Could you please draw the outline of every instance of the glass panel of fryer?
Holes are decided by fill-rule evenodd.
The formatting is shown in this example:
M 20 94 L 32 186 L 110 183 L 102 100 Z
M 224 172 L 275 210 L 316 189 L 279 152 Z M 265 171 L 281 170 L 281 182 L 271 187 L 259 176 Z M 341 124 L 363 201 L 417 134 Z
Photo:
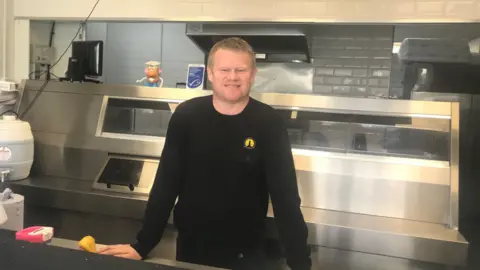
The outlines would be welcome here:
M 135 135 L 158 136 L 166 136 L 166 134 L 170 118 L 172 114 L 171 107 L 169 103 L 165 101 L 155 101 L 131 99 L 109 98 L 106 108 L 102 132 Z
M 307 111 L 300 111 L 288 109 L 276 109 L 285 120 L 291 143 L 293 148 L 319 150 L 335 152 L 391 156 L 446 161 L 450 160 L 449 148 L 450 142 L 450 120 L 441 118 L 425 118 L 413 116 L 399 117 L 372 115 L 348 114 Z

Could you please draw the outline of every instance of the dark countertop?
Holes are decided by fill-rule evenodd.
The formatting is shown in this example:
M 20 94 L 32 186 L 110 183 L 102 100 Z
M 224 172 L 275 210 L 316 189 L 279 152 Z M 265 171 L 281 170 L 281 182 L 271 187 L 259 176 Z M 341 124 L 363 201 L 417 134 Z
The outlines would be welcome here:
M 107 270 L 111 269 L 120 270 L 126 269 L 145 270 L 155 269 L 156 270 L 185 270 L 190 269 L 195 270 L 199 269 L 208 270 L 213 270 L 218 268 L 188 264 L 161 259 L 154 259 L 146 261 L 138 261 L 96 254 L 82 251 L 74 248 L 76 242 L 70 240 L 58 239 L 53 239 L 50 244 L 34 244 L 22 241 L 16 241 L 14 232 L 6 230 L 0 230 L 0 269 L 19 270 L 33 270 L 62 269 L 77 270 L 96 269 Z

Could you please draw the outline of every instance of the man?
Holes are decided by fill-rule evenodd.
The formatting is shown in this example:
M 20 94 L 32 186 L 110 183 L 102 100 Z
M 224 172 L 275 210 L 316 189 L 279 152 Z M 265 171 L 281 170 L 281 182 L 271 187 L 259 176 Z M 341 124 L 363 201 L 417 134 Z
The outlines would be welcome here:
M 143 227 L 137 236 L 137 242 L 132 245 L 117 245 L 104 248 L 100 253 L 135 259 L 144 259 L 160 240 L 177 197 L 178 201 L 174 210 L 174 223 L 178 231 L 177 248 L 177 260 L 193 263 L 235 269 L 262 269 L 261 264 L 265 262 L 262 252 L 262 237 L 268 205 L 268 194 L 270 194 L 279 235 L 286 251 L 288 264 L 292 270 L 311 269 L 310 251 L 307 245 L 308 231 L 301 212 L 296 176 L 288 135 L 282 119 L 272 108 L 248 96 L 256 74 L 255 56 L 251 48 L 243 39 L 229 38 L 217 43 L 209 53 L 207 72 L 213 88 L 213 95 L 195 98 L 184 102 L 177 107 L 170 121 L 157 175 L 148 201 Z

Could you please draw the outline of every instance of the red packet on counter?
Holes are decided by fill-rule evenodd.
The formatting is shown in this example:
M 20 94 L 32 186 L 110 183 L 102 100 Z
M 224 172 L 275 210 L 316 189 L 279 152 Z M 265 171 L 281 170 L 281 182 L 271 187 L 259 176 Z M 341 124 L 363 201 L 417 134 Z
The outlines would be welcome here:
M 25 241 L 33 243 L 44 243 L 50 241 L 53 236 L 54 231 L 53 227 L 37 226 L 31 226 L 33 227 L 26 228 L 20 231 L 16 232 L 16 240 L 18 240 Z

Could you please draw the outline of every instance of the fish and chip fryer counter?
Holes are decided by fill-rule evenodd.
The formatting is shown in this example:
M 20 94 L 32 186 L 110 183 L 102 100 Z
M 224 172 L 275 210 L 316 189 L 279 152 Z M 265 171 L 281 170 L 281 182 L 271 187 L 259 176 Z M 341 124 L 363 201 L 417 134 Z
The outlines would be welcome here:
M 370 99 L 271 93 L 251 93 L 252 97 L 273 106 L 284 118 L 287 124 L 296 168 L 303 213 L 309 229 L 308 244 L 443 264 L 462 265 L 466 262 L 469 244 L 458 231 L 459 104 L 454 102 L 437 102 L 405 100 Z M 179 103 L 194 97 L 211 94 L 212 92 L 170 88 L 154 88 L 135 86 L 50 82 L 25 118 L 31 125 L 35 140 L 35 158 L 31 175 L 28 179 L 11 183 L 12 189 L 26 196 L 26 205 L 125 219 L 141 220 L 159 161 L 170 116 Z M 21 84 L 22 97 L 16 109 L 21 113 L 41 88 L 43 81 L 27 80 Z M 115 229 L 102 225 L 104 233 L 135 234 L 135 230 L 123 229 L 118 222 Z M 269 237 L 275 238 L 273 212 L 270 207 L 268 217 Z

